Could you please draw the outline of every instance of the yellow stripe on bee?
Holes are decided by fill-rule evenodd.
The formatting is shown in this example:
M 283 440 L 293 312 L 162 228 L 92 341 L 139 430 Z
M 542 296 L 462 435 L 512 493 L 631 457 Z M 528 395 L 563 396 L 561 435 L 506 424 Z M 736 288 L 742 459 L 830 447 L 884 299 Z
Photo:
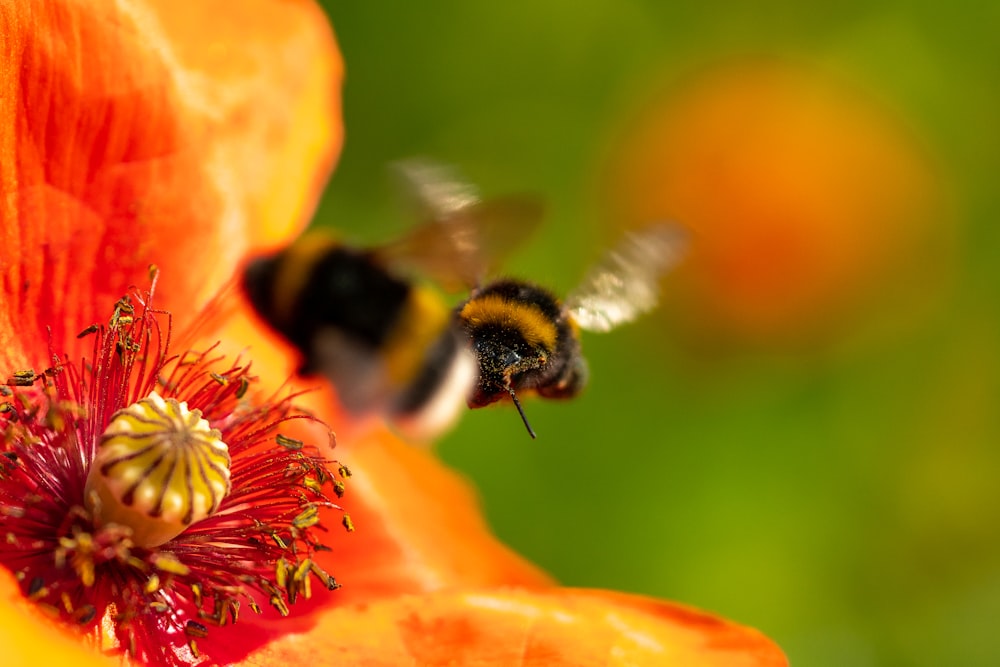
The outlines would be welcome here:
M 330 250 L 338 244 L 331 235 L 320 232 L 312 232 L 300 238 L 282 252 L 278 260 L 279 264 L 273 288 L 273 299 L 270 305 L 275 322 L 285 324 L 289 323 L 293 316 L 297 298 L 308 282 L 315 264 Z
M 384 346 L 383 353 L 388 376 L 391 382 L 398 385 L 407 383 L 414 378 L 419 371 L 428 349 L 448 326 L 451 318 L 450 310 L 436 293 L 427 287 L 416 285 L 411 289 L 406 303 Z
M 555 348 L 557 336 L 556 324 L 533 304 L 514 300 L 494 293 L 470 299 L 461 310 L 461 318 L 474 328 L 488 324 L 518 330 L 528 344 L 542 347 L 551 352 Z

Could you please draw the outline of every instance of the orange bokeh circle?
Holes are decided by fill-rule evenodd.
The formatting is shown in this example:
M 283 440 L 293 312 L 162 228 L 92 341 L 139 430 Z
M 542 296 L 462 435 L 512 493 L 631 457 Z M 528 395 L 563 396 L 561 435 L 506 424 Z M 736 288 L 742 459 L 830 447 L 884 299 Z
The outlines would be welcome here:
M 873 99 L 820 70 L 781 62 L 756 60 L 731 63 L 698 72 L 642 106 L 612 148 L 608 181 L 611 215 L 633 226 L 660 219 L 674 219 L 694 230 L 693 248 L 680 283 L 700 322 L 722 336 L 761 341 L 785 340 L 837 328 L 863 305 L 889 296 L 882 290 L 899 277 L 911 275 L 934 246 L 938 252 L 948 226 L 941 224 L 941 190 L 926 152 L 900 120 Z

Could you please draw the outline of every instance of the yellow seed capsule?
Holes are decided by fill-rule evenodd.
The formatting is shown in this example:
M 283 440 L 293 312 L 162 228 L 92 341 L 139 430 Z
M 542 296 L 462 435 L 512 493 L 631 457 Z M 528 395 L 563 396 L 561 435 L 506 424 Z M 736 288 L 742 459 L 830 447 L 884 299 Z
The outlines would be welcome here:
M 213 514 L 230 490 L 229 453 L 219 431 L 212 428 L 197 409 L 190 411 L 185 403 L 153 393 L 116 413 L 101 438 L 86 484 L 86 501 L 88 507 L 102 523 L 114 523 L 132 527 L 135 545 L 154 548 L 172 539 L 192 524 Z

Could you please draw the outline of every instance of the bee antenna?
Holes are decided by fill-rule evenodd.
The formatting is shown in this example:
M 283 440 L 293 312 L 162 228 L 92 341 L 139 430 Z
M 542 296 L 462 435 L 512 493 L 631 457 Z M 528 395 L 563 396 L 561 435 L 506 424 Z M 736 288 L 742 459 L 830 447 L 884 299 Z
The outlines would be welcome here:
M 509 393 L 531 438 L 536 440 L 536 435 L 529 423 L 518 399 L 512 387 L 508 388 Z

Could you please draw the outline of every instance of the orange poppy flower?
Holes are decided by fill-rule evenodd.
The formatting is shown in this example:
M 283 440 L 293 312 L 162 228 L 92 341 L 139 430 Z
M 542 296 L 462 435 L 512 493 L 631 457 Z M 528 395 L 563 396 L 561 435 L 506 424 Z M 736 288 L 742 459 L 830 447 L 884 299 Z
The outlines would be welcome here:
M 628 123 L 609 172 L 615 218 L 636 221 L 675 218 L 694 230 L 696 238 L 683 283 L 695 318 L 704 325 L 699 332 L 758 343 L 814 342 L 843 329 L 870 308 L 899 311 L 900 302 L 919 301 L 938 290 L 947 261 L 950 229 L 943 211 L 940 181 L 927 154 L 900 120 L 873 99 L 818 68 L 771 59 L 738 59 L 693 72 L 680 84 L 652 98 Z
M 80 666 L 117 664 L 71 628 L 74 620 L 107 650 L 159 664 L 214 662 L 229 664 L 576 664 L 783 665 L 782 652 L 756 631 L 681 606 L 616 593 L 562 589 L 490 536 L 466 485 L 424 451 L 408 447 L 383 431 L 350 437 L 327 391 L 294 394 L 294 402 L 338 426 L 341 442 L 335 454 L 354 469 L 343 501 L 358 531 L 319 533 L 316 522 L 338 522 L 336 503 L 302 500 L 340 495 L 342 481 L 301 448 L 329 457 L 327 427 L 315 420 L 289 417 L 288 401 L 268 399 L 286 383 L 294 363 L 288 349 L 259 329 L 242 306 L 215 312 L 212 300 L 250 251 L 291 240 L 304 224 L 339 147 L 339 56 L 321 11 L 307 2 L 244 0 L 238 7 L 216 0 L 193 3 L 26 0 L 0 5 L 0 33 L 5 53 L 0 68 L 0 187 L 3 191 L 0 236 L 4 299 L 0 307 L 0 369 L 56 368 L 48 375 L 23 374 L 8 388 L 0 476 L 0 515 L 7 543 L 0 551 L 0 627 L 5 665 L 73 664 Z M 81 471 L 109 475 L 117 464 L 90 465 L 97 441 L 112 442 L 111 423 L 189 408 L 211 427 L 198 437 L 229 439 L 230 495 L 182 533 L 145 539 L 112 535 L 117 525 L 98 518 L 117 500 L 111 484 L 84 495 Z M 143 282 L 150 264 L 160 267 L 154 309 L 145 311 L 142 291 L 119 302 L 128 285 Z M 240 356 L 253 356 L 253 413 L 235 407 L 252 379 Z M 260 614 L 236 611 L 245 588 L 263 594 Z M 270 426 L 256 428 L 269 418 L 282 425 L 283 448 L 264 450 Z M 218 341 L 208 357 L 187 355 L 185 348 L 207 349 L 189 330 Z M 339 591 L 310 591 L 311 573 L 334 589 L 328 571 L 344 585 Z M 215 613 L 195 614 L 202 594 L 215 596 Z M 309 515 L 268 512 L 294 502 Z M 41 509 L 70 508 L 62 518 Z M 220 367 L 214 354 L 238 360 Z M 285 619 L 277 613 L 300 597 Z M 254 530 L 272 540 L 245 539 Z M 166 396 L 141 398 L 153 387 Z

